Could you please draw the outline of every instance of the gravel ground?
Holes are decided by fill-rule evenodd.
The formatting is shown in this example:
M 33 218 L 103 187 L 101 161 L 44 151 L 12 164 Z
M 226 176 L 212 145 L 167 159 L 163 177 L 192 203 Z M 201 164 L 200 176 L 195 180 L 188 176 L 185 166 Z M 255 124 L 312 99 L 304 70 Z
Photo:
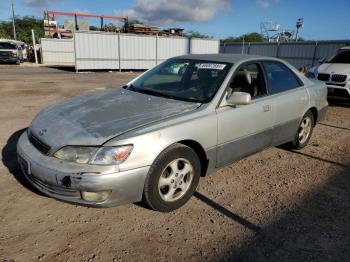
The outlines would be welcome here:
M 233 261 L 347 261 L 350 255 L 350 104 L 335 103 L 331 105 L 324 121 L 316 127 L 309 146 L 300 151 L 289 151 L 279 148 L 271 148 L 233 164 L 202 180 L 195 195 L 183 208 L 171 213 L 157 213 L 135 204 L 105 209 L 90 208 L 68 204 L 46 197 L 34 190 L 24 179 L 17 164 L 15 146 L 20 134 L 36 114 L 46 106 L 67 98 L 123 85 L 138 74 L 130 72 L 119 72 L 77 73 L 53 68 L 1 65 L 0 70 L 0 142 L 2 150 L 2 160 L 0 167 L 0 261 L 171 261 Z

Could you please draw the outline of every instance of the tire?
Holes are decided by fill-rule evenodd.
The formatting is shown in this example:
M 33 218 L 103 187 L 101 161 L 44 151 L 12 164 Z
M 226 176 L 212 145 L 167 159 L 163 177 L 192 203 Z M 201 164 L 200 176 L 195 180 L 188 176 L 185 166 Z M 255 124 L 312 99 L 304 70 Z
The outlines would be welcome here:
M 311 111 L 307 111 L 305 115 L 303 117 L 300 123 L 298 128 L 297 133 L 293 142 L 293 146 L 291 146 L 295 149 L 301 149 L 305 147 L 308 143 L 312 135 L 314 124 L 315 126 L 315 120 L 312 112 Z
M 179 208 L 185 204 L 191 197 L 195 191 L 199 182 L 201 171 L 201 165 L 198 157 L 194 150 L 184 145 L 176 143 L 166 149 L 156 158 L 149 171 L 145 182 L 143 196 L 143 201 L 147 206 L 156 211 L 165 212 L 169 212 Z
M 17 60 L 15 64 L 18 65 L 20 65 L 20 60 Z

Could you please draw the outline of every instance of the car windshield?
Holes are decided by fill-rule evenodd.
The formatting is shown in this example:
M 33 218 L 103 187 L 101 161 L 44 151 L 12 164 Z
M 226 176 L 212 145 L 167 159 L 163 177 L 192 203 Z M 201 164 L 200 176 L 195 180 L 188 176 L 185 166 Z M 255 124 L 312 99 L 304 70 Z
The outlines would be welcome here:
M 16 45 L 11 43 L 5 42 L 0 42 L 0 49 L 10 49 L 14 50 L 17 49 Z
M 170 59 L 152 69 L 136 80 L 130 85 L 125 88 L 129 90 L 172 99 L 201 103 L 207 103 L 213 98 L 226 76 L 228 71 L 232 65 L 228 63 L 185 59 Z
M 350 64 L 350 51 L 343 51 L 339 53 L 329 60 L 328 63 L 339 63 Z

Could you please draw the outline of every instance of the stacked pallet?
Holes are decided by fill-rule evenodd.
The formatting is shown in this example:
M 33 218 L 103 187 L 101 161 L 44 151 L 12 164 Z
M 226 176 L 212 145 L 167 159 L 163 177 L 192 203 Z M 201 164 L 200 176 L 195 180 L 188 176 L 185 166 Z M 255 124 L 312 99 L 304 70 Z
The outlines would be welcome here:
M 160 33 L 160 29 L 159 27 L 142 24 L 133 24 L 128 27 L 128 31 L 129 33 L 142 34 L 155 35 Z

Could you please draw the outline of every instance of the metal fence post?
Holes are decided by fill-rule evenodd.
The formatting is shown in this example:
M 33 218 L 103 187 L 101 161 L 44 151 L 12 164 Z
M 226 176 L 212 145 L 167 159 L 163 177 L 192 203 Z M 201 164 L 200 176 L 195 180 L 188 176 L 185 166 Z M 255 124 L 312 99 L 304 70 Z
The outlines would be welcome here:
M 76 48 L 77 50 L 76 45 L 76 38 L 77 34 L 75 30 L 73 30 L 73 36 L 74 36 L 73 38 L 74 52 L 75 68 L 76 73 L 78 73 L 77 58 L 77 53 Z
M 279 58 L 279 54 L 280 42 L 277 43 L 276 54 L 276 58 Z
M 121 55 L 120 48 L 121 50 L 120 45 L 120 33 L 118 30 L 118 58 L 119 68 L 119 72 L 121 72 Z
M 155 52 L 156 58 L 155 56 L 156 64 L 157 66 L 158 62 L 158 32 L 156 35 L 156 41 Z
M 192 37 L 188 37 L 188 54 L 191 54 L 191 47 Z
M 318 45 L 318 41 L 315 41 L 314 51 L 313 54 L 312 61 L 312 65 L 313 67 L 315 62 L 317 51 Z
M 250 50 L 251 44 L 250 42 L 248 43 L 247 54 L 250 54 Z
M 42 43 L 41 38 L 39 38 L 40 48 L 40 63 L 43 64 L 43 56 Z

